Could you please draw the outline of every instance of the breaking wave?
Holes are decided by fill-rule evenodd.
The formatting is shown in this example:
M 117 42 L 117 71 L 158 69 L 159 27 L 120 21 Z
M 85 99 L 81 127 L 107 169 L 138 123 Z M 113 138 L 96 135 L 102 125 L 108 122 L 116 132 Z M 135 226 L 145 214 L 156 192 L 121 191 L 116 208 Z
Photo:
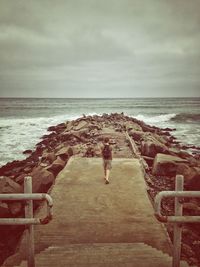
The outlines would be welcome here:
M 138 115 L 134 117 L 137 119 L 143 121 L 148 124 L 152 124 L 161 122 L 165 122 L 169 121 L 178 115 L 175 114 L 173 113 L 171 114 L 165 114 L 153 116 L 143 115 Z

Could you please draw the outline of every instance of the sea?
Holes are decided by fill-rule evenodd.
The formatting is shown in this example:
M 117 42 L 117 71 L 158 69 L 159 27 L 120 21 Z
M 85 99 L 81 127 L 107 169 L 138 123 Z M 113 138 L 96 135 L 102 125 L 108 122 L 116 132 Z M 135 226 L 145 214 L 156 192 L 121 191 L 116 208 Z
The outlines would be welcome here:
M 34 149 L 35 145 L 40 141 L 42 135 L 47 134 L 47 129 L 49 126 L 56 125 L 63 122 L 76 119 L 84 115 L 101 115 L 104 113 L 119 113 L 123 112 L 124 114 L 142 121 L 152 126 L 157 126 L 161 128 L 169 127 L 175 129 L 172 133 L 182 144 L 200 146 L 200 98 L 151 98 L 93 99 L 45 98 L 0 98 L 0 166 L 5 164 L 14 160 L 20 160 L 27 157 L 22 152 L 28 149 Z

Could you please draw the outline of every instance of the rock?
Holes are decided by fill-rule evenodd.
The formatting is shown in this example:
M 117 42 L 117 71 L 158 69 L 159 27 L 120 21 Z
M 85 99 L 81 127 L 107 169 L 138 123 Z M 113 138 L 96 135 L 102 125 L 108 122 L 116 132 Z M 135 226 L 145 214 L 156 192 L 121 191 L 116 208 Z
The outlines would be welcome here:
M 55 126 L 51 126 L 46 130 L 50 131 L 53 131 L 57 133 L 61 132 L 66 129 L 66 124 L 64 123 L 60 123 L 62 124 L 59 124 Z
M 68 151 L 68 155 L 71 157 L 74 153 L 72 147 L 69 147 Z
M 23 154 L 31 154 L 32 152 L 32 150 L 28 149 L 30 150 L 27 150 L 23 151 Z
M 189 257 L 194 257 L 195 255 L 195 254 L 192 250 L 189 245 L 182 243 L 182 252 Z
M 79 124 L 75 126 L 72 128 L 76 131 L 79 131 L 80 129 L 85 128 L 88 126 L 88 122 L 84 120 L 82 120 L 78 123 Z
M 185 187 L 186 187 L 187 190 L 196 191 L 200 191 L 200 171 L 199 173 L 195 175 L 192 179 L 187 182 Z
M 62 155 L 66 156 L 67 159 L 69 156 L 69 154 L 72 154 L 67 152 L 71 149 L 70 148 L 68 145 L 68 147 L 63 147 L 57 151 L 55 155 L 58 156 Z
M 168 149 L 166 146 L 155 139 L 150 139 L 152 140 L 142 141 L 141 144 L 141 154 L 147 156 L 152 157 L 154 158 L 157 154 L 158 153 L 168 153 L 169 150 Z
M 47 192 L 47 191 L 54 181 L 54 175 L 49 171 L 39 166 L 40 167 L 35 167 L 31 173 L 30 176 L 32 176 L 32 181 L 33 193 L 40 193 Z
M 64 161 L 58 156 L 56 160 L 48 167 L 46 169 L 54 174 L 54 176 L 58 176 L 57 175 L 64 167 L 66 163 L 65 161 Z
M 129 130 L 129 134 L 134 140 L 135 141 L 140 141 L 142 138 L 144 134 L 144 132 L 143 131 L 139 131 L 131 130 L 130 132 Z
M 2 176 L 0 178 L 0 193 L 22 193 L 23 191 L 23 187 L 8 177 Z
M 200 211 L 200 207 L 195 203 L 191 202 L 185 202 L 187 203 L 183 203 L 183 209 L 193 212 L 193 214 L 196 215 L 194 213 L 197 212 L 199 212 Z
M 16 182 L 21 185 L 24 183 L 24 178 L 29 175 L 22 173 L 24 174 L 21 174 L 15 178 L 15 182 Z
M 176 174 L 179 174 L 184 176 L 184 180 L 185 184 L 187 184 L 192 180 L 194 176 L 198 174 L 197 168 L 196 170 L 194 167 L 191 167 L 186 164 L 182 163 L 183 164 L 178 164 L 176 172 Z M 200 171 L 199 172 L 200 174 Z
M 22 208 L 23 206 L 21 202 L 10 202 L 8 203 L 8 207 L 9 209 L 11 214 L 17 216 L 15 215 L 19 215 L 22 211 Z
M 56 154 L 55 156 L 54 152 L 51 152 L 49 153 L 46 152 L 42 155 L 41 160 L 43 163 L 44 161 L 49 163 L 50 165 L 56 158 Z
M 125 122 L 124 125 L 125 129 L 129 131 L 130 130 L 134 129 L 136 131 L 142 131 L 142 127 L 138 124 L 137 123 L 128 121 L 129 122 Z
M 149 167 L 152 167 L 153 165 L 154 158 L 145 156 L 143 156 L 144 161 L 145 160 Z
M 66 130 L 64 131 L 68 131 L 72 130 L 74 121 L 69 121 L 68 123 L 67 121 Z
M 187 161 L 179 157 L 158 153 L 155 158 L 154 160 L 152 172 L 155 176 L 156 175 L 172 177 L 176 175 L 178 164 L 183 163 L 187 163 Z
M 3 218 L 10 217 L 9 214 L 10 216 L 10 211 L 8 207 L 8 205 L 9 204 L 5 203 L 0 202 L 0 218 Z

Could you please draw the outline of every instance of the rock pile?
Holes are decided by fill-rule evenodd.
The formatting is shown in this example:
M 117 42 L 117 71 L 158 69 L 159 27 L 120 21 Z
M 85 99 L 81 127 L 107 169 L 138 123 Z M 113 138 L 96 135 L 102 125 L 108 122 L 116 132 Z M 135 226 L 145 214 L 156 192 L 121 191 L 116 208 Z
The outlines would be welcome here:
M 182 146 L 170 133 L 175 129 L 162 129 L 150 126 L 139 120 L 120 114 L 114 114 L 104 114 L 101 116 L 84 116 L 74 121 L 67 121 L 56 126 L 52 126 L 48 128 L 49 134 L 43 136 L 34 151 L 29 150 L 23 151 L 28 157 L 24 160 L 11 162 L 0 168 L 0 193 L 10 193 L 23 192 L 24 176 L 32 176 L 33 184 L 33 192 L 47 192 L 54 182 L 58 174 L 64 167 L 71 156 L 94 157 L 100 157 L 101 153 L 99 145 L 105 137 L 109 137 L 113 148 L 114 157 L 130 157 L 134 156 L 140 158 L 145 167 L 147 182 L 149 186 L 149 193 L 153 200 L 155 194 L 162 190 L 174 189 L 174 179 L 177 173 L 185 176 L 185 189 L 194 190 L 200 190 L 200 160 L 198 154 L 194 155 L 190 154 L 187 150 L 188 146 Z M 23 216 L 24 212 L 24 206 L 20 203 L 0 202 L 0 217 L 10 217 Z M 18 236 L 14 233 L 19 232 L 19 227 L 12 227 L 13 231 L 10 231 L 11 227 L 0 227 L 0 232 L 4 231 L 5 235 L 5 241 L 3 238 L 0 242 L 1 251 L 4 252 L 0 256 L 0 264 L 5 256 L 8 254 L 8 246 L 12 247 L 12 244 L 7 244 L 7 235 Z M 200 203 L 194 201 L 185 203 L 185 210 L 188 212 L 200 211 Z M 127 132 L 134 145 L 133 155 L 129 147 L 129 143 L 126 139 L 125 134 Z M 166 211 L 171 213 L 171 206 L 165 202 Z

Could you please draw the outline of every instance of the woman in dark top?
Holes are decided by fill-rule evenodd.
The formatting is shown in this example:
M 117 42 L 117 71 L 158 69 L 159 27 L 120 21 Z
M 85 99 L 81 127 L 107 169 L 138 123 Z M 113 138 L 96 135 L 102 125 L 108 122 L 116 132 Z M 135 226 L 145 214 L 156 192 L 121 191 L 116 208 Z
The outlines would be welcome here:
M 102 149 L 103 167 L 104 165 L 105 183 L 108 184 L 109 184 L 109 179 L 110 171 L 112 167 L 112 149 L 109 143 L 109 138 L 105 138 L 104 143 L 104 145 Z

